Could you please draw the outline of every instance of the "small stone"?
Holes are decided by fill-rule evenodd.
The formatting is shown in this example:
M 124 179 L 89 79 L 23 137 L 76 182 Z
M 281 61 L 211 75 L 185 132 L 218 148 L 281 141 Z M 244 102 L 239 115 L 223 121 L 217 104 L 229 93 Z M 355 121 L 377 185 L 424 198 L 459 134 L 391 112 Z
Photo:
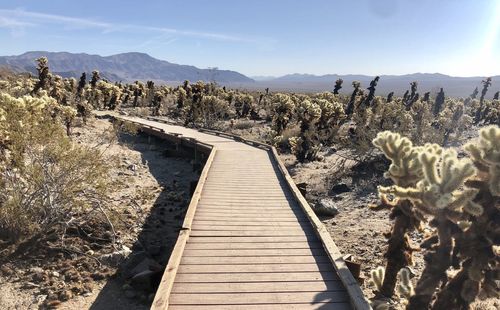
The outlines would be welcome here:
M 350 192 L 351 190 L 347 184 L 343 183 L 338 183 L 332 187 L 331 192 L 333 194 L 339 194 L 347 192 Z
M 142 290 L 149 290 L 151 287 L 153 282 L 152 279 L 157 273 L 157 272 L 149 270 L 147 270 L 133 276 L 131 280 L 131 284 L 135 289 Z
M 339 211 L 335 205 L 334 201 L 331 199 L 323 198 L 318 201 L 315 205 L 313 209 L 318 215 L 333 216 L 338 215 Z
M 43 295 L 37 295 L 35 298 L 37 304 L 41 304 L 42 303 L 46 300 L 48 295 L 41 294 Z
M 28 289 L 37 288 L 41 286 L 32 282 L 26 282 L 23 286 L 24 288 Z
M 59 297 L 62 301 L 66 301 L 72 298 L 73 296 L 72 292 L 70 290 L 66 290 L 62 292 L 59 296 Z
M 44 270 L 42 268 L 38 267 L 32 267 L 34 268 L 30 268 L 29 271 L 33 273 L 43 273 Z
M 56 271 L 54 271 L 50 274 L 54 277 L 59 278 L 60 277 L 60 273 Z

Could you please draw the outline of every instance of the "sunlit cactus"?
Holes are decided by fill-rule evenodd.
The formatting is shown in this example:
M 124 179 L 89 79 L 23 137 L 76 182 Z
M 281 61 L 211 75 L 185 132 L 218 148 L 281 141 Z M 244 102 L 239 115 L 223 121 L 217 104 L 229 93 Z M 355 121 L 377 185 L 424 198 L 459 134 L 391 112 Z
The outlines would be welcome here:
M 383 267 L 381 266 L 380 266 L 370 272 L 370 279 L 371 283 L 375 286 L 377 290 L 381 290 L 385 275 L 385 271 Z
M 381 141 L 386 141 L 396 149 L 401 150 L 401 154 L 412 157 L 413 167 L 420 167 L 421 173 L 416 174 L 417 182 L 406 186 L 396 185 L 378 188 L 382 197 L 389 196 L 394 197 L 394 202 L 410 200 L 415 212 L 409 213 L 412 218 L 421 219 L 423 214 L 431 218 L 431 224 L 435 234 L 421 245 L 427 251 L 425 255 L 426 265 L 413 292 L 406 286 L 402 291 L 409 299 L 407 309 L 427 309 L 430 305 L 434 309 L 465 309 L 478 296 L 481 287 L 486 294 L 498 296 L 496 283 L 499 279 L 498 266 L 498 255 L 493 250 L 493 246 L 498 246 L 500 238 L 500 222 L 495 219 L 500 218 L 499 200 L 500 196 L 500 128 L 491 126 L 481 130 L 479 139 L 466 145 L 465 148 L 472 158 L 460 158 L 454 149 L 445 149 L 435 144 L 427 144 L 422 147 L 416 147 L 394 134 L 384 132 L 377 143 L 382 147 Z M 462 269 L 442 286 L 441 282 L 449 277 L 447 270 L 452 266 Z M 387 175 L 397 176 L 402 170 L 391 165 Z M 387 155 L 398 154 L 386 146 L 383 150 Z
M 272 100 L 273 105 L 272 108 L 272 124 L 273 128 L 277 135 L 281 135 L 288 125 L 292 117 L 295 107 L 295 105 L 289 95 L 285 94 L 278 93 L 273 95 Z

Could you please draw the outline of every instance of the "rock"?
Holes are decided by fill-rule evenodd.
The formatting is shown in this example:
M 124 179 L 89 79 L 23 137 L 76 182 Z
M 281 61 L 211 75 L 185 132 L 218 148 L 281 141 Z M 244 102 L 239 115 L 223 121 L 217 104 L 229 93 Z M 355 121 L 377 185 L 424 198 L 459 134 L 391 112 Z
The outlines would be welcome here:
M 123 245 L 122 250 L 118 251 L 108 254 L 106 254 L 99 256 L 99 260 L 104 264 L 115 267 L 119 265 L 131 252 L 131 251 L 128 247 L 124 246 Z
M 54 271 L 50 274 L 54 277 L 59 278 L 60 277 L 60 273 L 56 271 Z
M 42 268 L 38 267 L 32 267 L 34 268 L 30 268 L 29 271 L 33 273 L 42 273 L 45 271 Z
M 335 207 L 335 203 L 332 199 L 326 198 L 324 198 L 319 200 L 313 208 L 316 214 L 321 215 L 330 216 L 334 216 L 338 214 L 339 212 L 336 206 Z
M 331 190 L 331 193 L 336 195 L 339 194 L 347 192 L 350 192 L 351 190 L 347 184 L 343 183 L 339 183 L 335 185 L 334 185 Z
M 144 290 L 146 291 L 151 289 L 153 283 L 152 279 L 158 272 L 153 271 L 149 270 L 146 270 L 142 272 L 135 275 L 131 278 L 131 286 L 138 290 Z
M 148 247 L 148 251 L 150 255 L 155 256 L 160 254 L 161 252 L 161 246 L 157 245 L 152 245 Z
M 48 295 L 41 294 L 43 295 L 37 295 L 35 298 L 37 304 L 41 304 L 42 303 L 46 300 Z
M 23 286 L 23 288 L 27 289 L 31 289 L 40 287 L 41 286 L 32 282 L 26 282 Z
M 124 293 L 125 297 L 129 298 L 131 299 L 136 297 L 136 295 L 135 291 L 131 290 L 126 290 Z
M 72 290 L 66 290 L 62 292 L 61 292 L 59 296 L 60 300 L 65 301 L 66 301 L 72 298 L 73 296 L 72 292 L 70 291 Z
M 132 269 L 130 273 L 132 277 L 145 271 L 151 271 L 150 269 L 150 265 L 153 260 L 149 258 L 147 258 L 143 260 Z

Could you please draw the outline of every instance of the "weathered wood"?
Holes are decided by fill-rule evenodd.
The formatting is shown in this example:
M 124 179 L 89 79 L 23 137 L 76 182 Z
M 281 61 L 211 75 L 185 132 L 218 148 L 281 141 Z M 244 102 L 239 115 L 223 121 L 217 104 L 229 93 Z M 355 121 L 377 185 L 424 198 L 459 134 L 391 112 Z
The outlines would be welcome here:
M 270 293 L 249 293 L 227 294 L 216 293 L 208 294 L 199 293 L 189 294 L 190 293 L 181 294 L 175 293 L 171 294 L 171 303 L 176 305 L 183 304 L 214 304 L 218 305 L 223 304 L 231 305 L 240 304 L 267 304 L 271 303 L 275 304 L 302 303 L 314 301 L 324 301 L 334 303 L 344 302 L 348 301 L 348 296 L 343 292 L 332 291 L 330 292 L 321 292 L 320 294 L 317 292 L 292 292 L 278 293 L 274 292 Z
M 256 242 L 234 243 L 215 243 L 188 243 L 187 248 L 192 249 L 260 249 L 264 248 L 277 249 L 281 248 L 290 249 L 321 249 L 323 245 L 319 242 L 282 242 L 278 243 L 264 242 Z
M 273 282 L 269 283 L 263 282 L 237 283 L 178 283 L 174 285 L 172 292 L 175 293 L 241 293 L 278 292 L 315 292 L 338 291 L 344 291 L 345 289 L 343 285 L 340 281 L 305 281 L 303 282 Z
M 234 249 L 230 250 L 224 249 L 212 249 L 208 250 L 200 249 L 184 249 L 184 255 L 187 256 L 253 256 L 299 256 L 320 255 L 324 253 L 321 249 L 313 249 L 310 248 L 306 249 Z
M 352 308 L 349 302 L 339 303 L 333 303 L 315 302 L 313 303 L 303 303 L 299 304 L 295 303 L 289 303 L 284 306 L 283 304 L 265 304 L 243 305 L 173 305 L 168 309 L 175 310 L 283 310 L 284 308 L 287 310 L 315 310 L 319 309 L 324 310 L 351 310 Z
M 318 264 L 316 263 L 305 263 L 303 264 L 266 264 L 247 266 L 249 265 L 209 265 L 205 264 L 195 265 L 192 264 L 188 265 L 180 265 L 179 268 L 178 273 L 194 273 L 198 274 L 205 273 L 241 273 L 242 271 L 246 271 L 252 273 L 284 272 L 314 272 L 327 271 L 334 272 L 333 266 L 329 263 Z
M 202 274 L 177 274 L 176 283 L 211 283 L 230 282 L 234 283 L 241 282 L 282 282 L 285 278 L 288 282 L 307 281 L 325 281 L 338 280 L 339 278 L 335 272 L 302 272 L 262 273 L 247 273 L 244 272 L 240 273 L 224 273 Z
M 183 257 L 181 262 L 183 265 L 196 264 L 217 264 L 228 265 L 235 264 L 239 265 L 246 264 L 250 265 L 263 264 L 291 264 L 314 263 L 330 263 L 329 257 L 325 255 L 326 256 L 257 256 L 249 257 L 251 256 L 239 257 Z

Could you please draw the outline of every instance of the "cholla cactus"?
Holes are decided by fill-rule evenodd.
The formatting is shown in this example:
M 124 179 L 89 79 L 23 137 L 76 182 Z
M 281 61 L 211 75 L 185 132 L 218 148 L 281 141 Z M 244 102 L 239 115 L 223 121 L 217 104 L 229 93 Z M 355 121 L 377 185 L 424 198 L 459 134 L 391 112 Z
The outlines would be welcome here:
M 333 92 L 335 95 L 339 93 L 339 91 L 342 87 L 343 81 L 342 79 L 337 79 L 335 83 L 334 89 Z
M 387 191 L 380 190 L 381 206 L 388 206 L 392 208 L 391 213 L 391 218 L 394 219 L 394 224 L 390 232 L 388 249 L 385 255 L 387 260 L 384 281 L 379 289 L 379 293 L 390 298 L 394 293 L 399 271 L 412 263 L 412 253 L 413 249 L 409 241 L 408 233 L 418 227 L 419 221 L 422 217 L 411 205 L 408 200 L 401 199 L 397 199 L 391 202 L 386 195 Z M 384 176 L 389 178 L 394 182 L 395 186 L 410 186 L 415 185 L 422 175 L 422 164 L 418 161 L 419 149 L 414 148 L 411 141 L 407 138 L 403 138 L 399 134 L 386 131 L 378 134 L 376 139 L 373 140 L 373 144 L 382 151 L 391 162 L 389 169 Z
M 272 100 L 273 104 L 272 111 L 273 116 L 272 117 L 273 129 L 276 131 L 277 135 L 281 135 L 288 125 L 292 117 L 295 107 L 295 105 L 290 96 L 285 94 L 278 93 L 273 95 Z
M 402 269 L 401 269 L 398 275 L 399 282 L 398 283 L 397 288 L 399 295 L 405 298 L 405 299 L 409 299 L 414 293 L 414 289 L 410 279 L 410 272 L 408 268 L 404 268 Z
M 48 89 L 48 87 L 50 83 L 50 74 L 48 64 L 48 59 L 45 57 L 41 57 L 37 59 L 38 65 L 37 64 L 38 77 L 38 81 L 34 88 L 32 92 L 32 94 L 36 94 L 39 90 Z
M 379 192 L 383 194 L 390 194 L 402 199 L 407 199 L 413 202 L 416 207 L 423 212 L 428 214 L 437 216 L 441 212 L 447 209 L 454 211 L 462 208 L 466 211 L 475 214 L 480 206 L 476 205 L 472 201 L 477 191 L 473 190 L 458 191 L 464 182 L 475 173 L 475 169 L 472 163 L 469 159 L 464 159 L 458 160 L 456 151 L 452 149 L 443 149 L 436 144 L 428 144 L 423 149 L 417 148 L 411 148 L 406 152 L 411 152 L 418 155 L 418 160 L 416 165 L 420 165 L 423 172 L 423 179 L 418 182 L 415 187 L 403 187 L 399 186 L 383 187 L 379 187 Z
M 370 280 L 373 285 L 375 285 L 376 289 L 379 290 L 383 287 L 382 286 L 384 279 L 385 275 L 385 271 L 383 267 L 381 266 L 378 267 L 370 272 L 371 277 Z
M 493 195 L 500 196 L 500 129 L 496 126 L 489 126 L 480 130 L 480 140 L 476 143 L 470 143 L 465 146 L 465 148 L 469 153 L 477 164 L 483 169 L 487 169 L 489 174 L 489 179 L 488 181 L 489 189 Z
M 315 124 L 320 117 L 322 112 L 320 106 L 317 104 L 308 100 L 303 100 L 297 107 L 297 113 L 300 123 L 300 138 L 295 146 L 292 145 L 293 152 L 296 154 L 297 158 L 300 162 L 304 162 L 306 160 L 315 160 L 319 148 L 315 134 Z
M 410 142 L 391 133 L 382 133 L 390 145 L 412 159 L 413 167 L 420 167 L 421 173 L 416 174 L 418 181 L 413 185 L 380 187 L 379 191 L 382 196 L 390 195 L 396 197 L 397 201 L 411 201 L 414 209 L 413 217 L 421 213 L 432 218 L 431 224 L 435 227 L 435 235 L 423 242 L 422 247 L 428 249 L 426 256 L 426 266 L 413 293 L 409 298 L 408 309 L 427 309 L 437 291 L 437 298 L 433 305 L 434 309 L 451 309 L 466 308 L 478 294 L 480 286 L 489 294 L 498 295 L 498 256 L 493 249 L 500 239 L 500 223 L 494 219 L 500 218 L 499 198 L 500 194 L 499 166 L 500 162 L 500 128 L 493 126 L 481 129 L 479 141 L 467 144 L 465 148 L 471 155 L 472 160 L 467 158 L 458 159 L 457 152 L 452 149 L 445 149 L 435 144 L 427 144 L 423 147 L 413 147 Z M 441 281 L 447 278 L 447 271 L 451 265 L 463 269 L 445 285 L 439 288 Z M 396 168 L 391 165 L 388 175 L 398 176 L 400 171 L 409 170 Z M 397 153 L 383 148 L 388 155 Z M 405 294 L 412 291 L 405 287 Z M 392 156 L 397 159 L 402 156 Z

